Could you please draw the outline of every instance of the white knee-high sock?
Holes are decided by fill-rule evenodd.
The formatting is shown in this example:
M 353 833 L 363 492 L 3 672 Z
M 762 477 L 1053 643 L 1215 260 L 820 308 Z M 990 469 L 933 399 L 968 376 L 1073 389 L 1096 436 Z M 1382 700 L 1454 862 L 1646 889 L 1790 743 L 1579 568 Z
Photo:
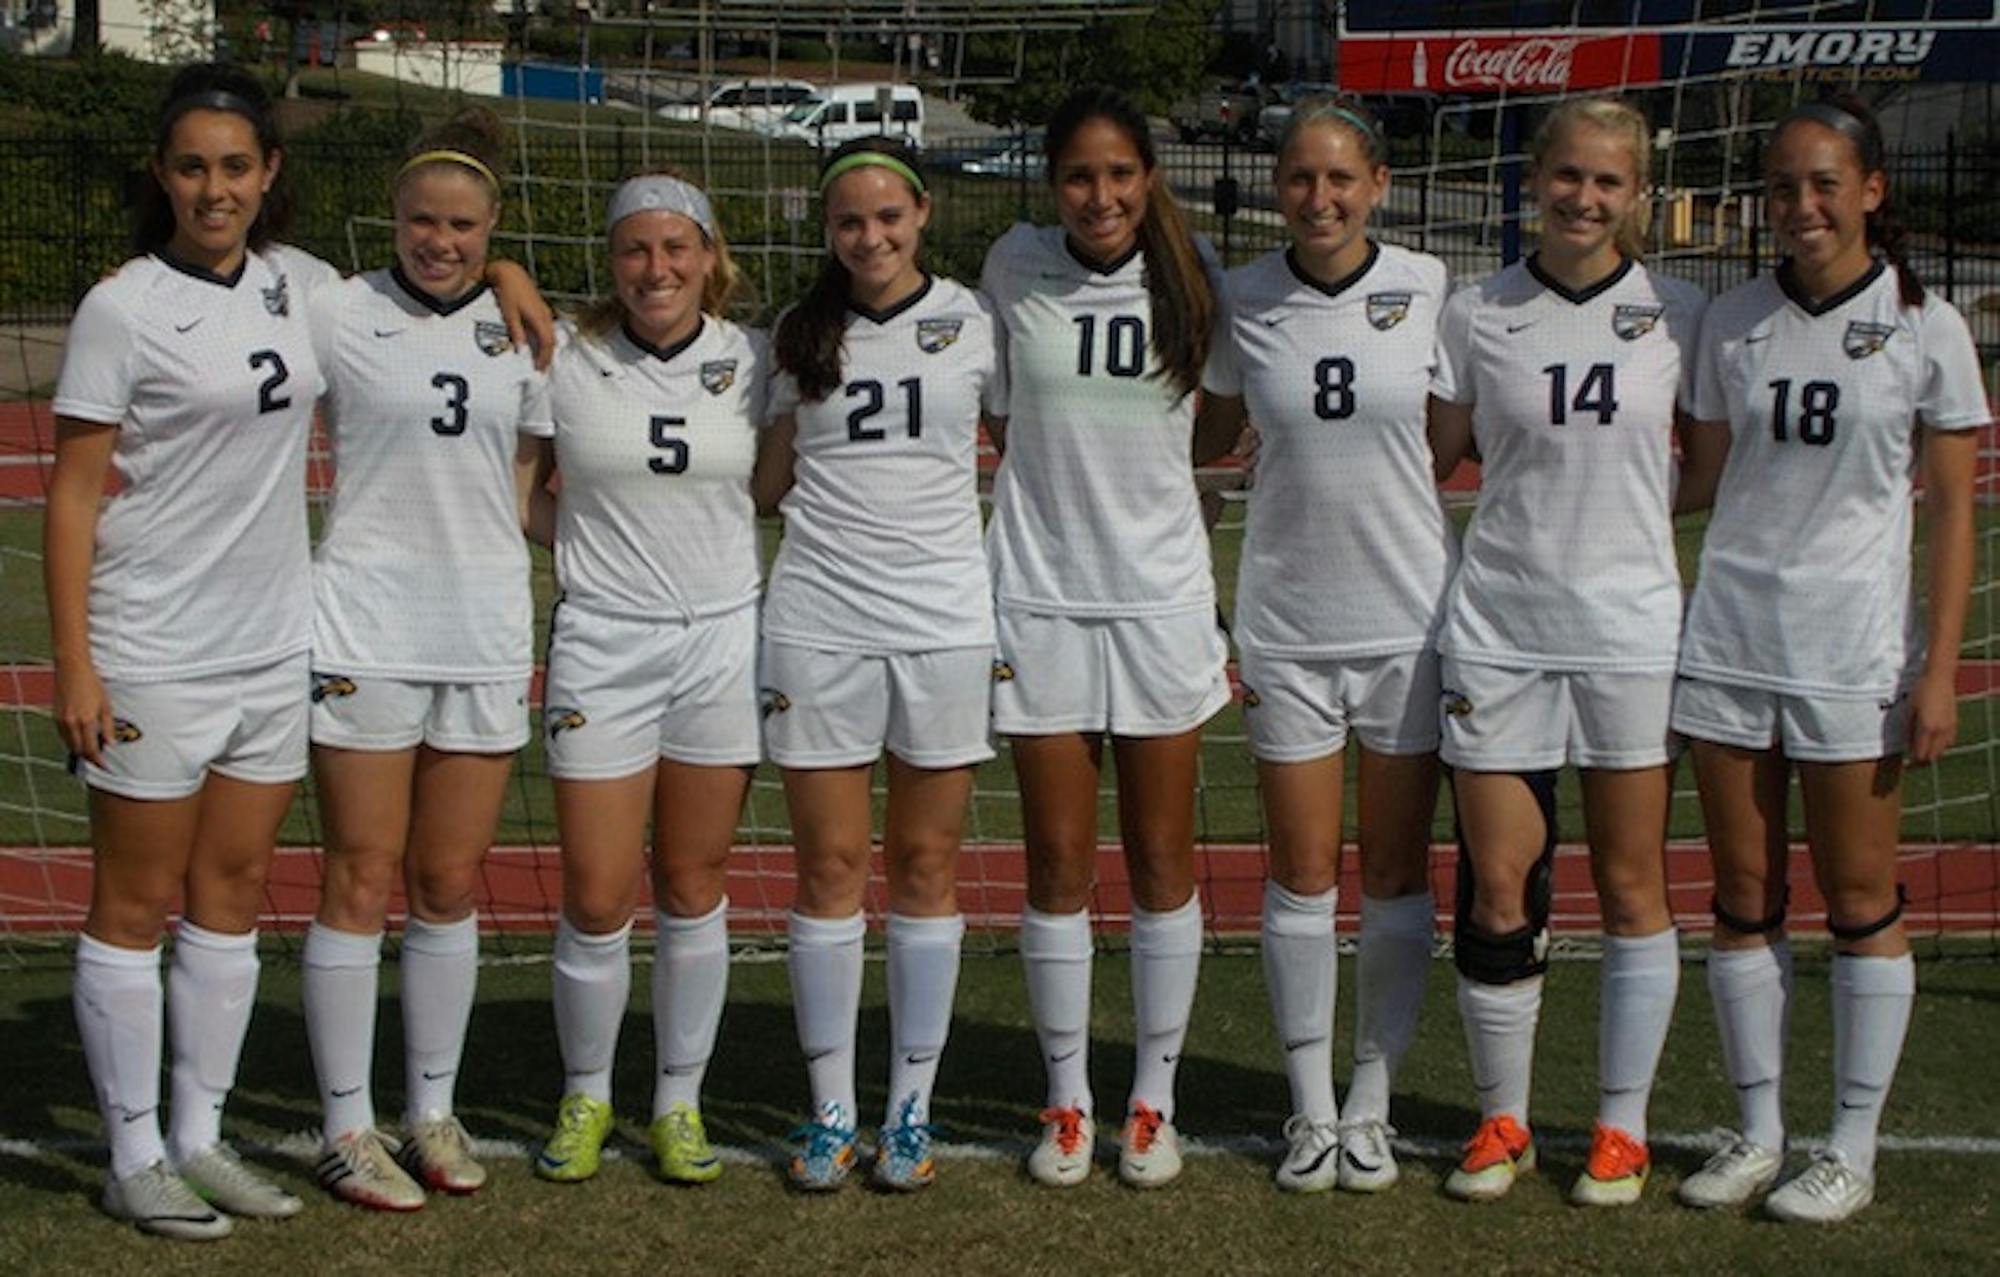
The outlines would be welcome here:
M 1484 1119 L 1506 1114 L 1527 1126 L 1534 1045 L 1544 979 L 1538 975 L 1506 985 L 1485 984 L 1459 976 L 1458 1001 L 1466 1036 L 1472 1074 Z
M 406 1051 L 406 1117 L 410 1124 L 450 1115 L 477 985 L 479 940 L 477 915 L 471 914 L 452 923 L 431 924 L 413 916 L 405 923 L 401 961 L 401 1000 Z
M 1047 1074 L 1047 1106 L 1078 1109 L 1088 1116 L 1094 1110 L 1088 1070 L 1093 941 L 1088 911 L 1051 915 L 1028 906 L 1023 909 L 1020 938 L 1021 957 L 1028 989 L 1030 1006 Z
M 552 999 L 565 1074 L 564 1095 L 580 1093 L 605 1103 L 611 1100 L 611 1076 L 619 1034 L 630 994 L 629 923 L 612 933 L 592 934 L 578 931 L 565 916 L 559 921 L 555 949 Z
M 302 999 L 309 1046 L 323 1106 L 323 1140 L 330 1147 L 343 1136 L 375 1125 L 371 1078 L 378 994 L 382 933 L 358 934 L 339 931 L 316 921 L 309 926 L 303 949 Z
M 1435 905 L 1428 891 L 1389 899 L 1362 896 L 1356 964 L 1356 1030 L 1353 1073 L 1344 1112 L 1349 1121 L 1388 1121 L 1394 1073 L 1415 1035 L 1432 957 Z
M 1203 923 L 1198 892 L 1179 908 L 1158 913 L 1133 907 L 1131 976 L 1135 1018 L 1137 1064 L 1128 1108 L 1143 1102 L 1171 1123 L 1174 1116 L 1174 1085 L 1197 986 Z
M 1600 1096 L 1599 1122 L 1623 1131 L 1643 1144 L 1647 1137 L 1647 1106 L 1678 993 L 1680 969 L 1677 931 L 1672 926 L 1651 936 L 1605 936 L 1600 978 L 1599 1055 Z
M 883 1126 L 927 1122 L 941 1055 L 949 1036 L 965 926 L 963 916 L 915 917 L 890 913 L 887 924 L 887 968 L 892 1044 L 890 1083 Z
M 123 1179 L 166 1157 L 159 1114 L 163 1013 L 160 948 L 124 949 L 83 934 L 78 937 L 73 1005 L 86 1060 L 109 1145 L 111 1177 Z
M 1292 1111 L 1316 1123 L 1331 1123 L 1339 1119 L 1332 1077 L 1332 1032 L 1336 994 L 1337 953 L 1333 931 L 1337 889 L 1314 895 L 1300 895 L 1269 879 L 1265 887 L 1261 925 L 1262 962 L 1292 1097 Z
M 827 919 L 788 913 L 789 968 L 798 1038 L 807 1064 L 814 1116 L 824 1117 L 837 1112 L 837 1122 L 850 1129 L 857 1123 L 855 1047 L 863 967 L 864 915 L 858 911 L 848 917 Z
M 1708 959 L 1708 982 L 1721 1044 L 1725 1070 L 1736 1090 L 1743 1138 L 1767 1148 L 1781 1150 L 1786 1146 L 1781 1094 L 1787 1020 L 1793 976 L 1790 948 L 1782 936 L 1765 947 L 1711 950 Z
M 656 910 L 657 948 L 652 977 L 652 1002 L 657 1070 L 652 1115 L 658 1119 L 677 1103 L 699 1109 L 702 1086 L 717 1038 L 730 978 L 726 896 L 711 912 L 695 917 L 679 917 Z
M 1837 1104 L 1829 1140 L 1830 1147 L 1845 1155 L 1849 1165 L 1866 1176 L 1873 1173 L 1880 1117 L 1901 1056 L 1915 997 L 1914 959 L 1908 953 L 1894 958 L 1835 954 L 1832 971 Z
M 177 1163 L 189 1159 L 220 1141 L 222 1108 L 235 1079 L 254 1004 L 260 969 L 256 931 L 233 935 L 209 931 L 183 919 L 176 930 L 167 988 L 172 1060 L 172 1099 L 168 1149 Z

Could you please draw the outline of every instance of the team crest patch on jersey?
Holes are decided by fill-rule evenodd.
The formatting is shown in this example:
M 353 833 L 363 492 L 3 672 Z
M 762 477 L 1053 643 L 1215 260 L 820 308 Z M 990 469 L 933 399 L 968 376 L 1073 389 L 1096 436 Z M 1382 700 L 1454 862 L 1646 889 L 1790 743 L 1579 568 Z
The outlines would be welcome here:
M 545 711 L 545 720 L 548 734 L 552 739 L 566 731 L 578 729 L 586 724 L 587 718 L 581 711 L 573 708 L 551 707 Z
M 916 343 L 923 353 L 936 353 L 953 345 L 958 340 L 964 321 L 957 319 L 925 319 L 916 322 Z
M 484 354 L 490 357 L 496 357 L 510 350 L 512 345 L 508 332 L 504 323 L 493 321 L 475 321 L 473 335 L 476 346 Z
M 348 676 L 315 672 L 311 675 L 313 684 L 310 696 L 312 702 L 316 704 L 331 699 L 343 698 L 354 695 L 357 689 L 354 681 Z
M 1857 320 L 1849 323 L 1843 336 L 1843 350 L 1850 359 L 1857 360 L 1864 359 L 1882 350 L 1894 332 L 1894 326 Z
M 1465 695 L 1453 689 L 1445 689 L 1442 693 L 1442 707 L 1447 715 L 1457 717 L 1468 716 L 1473 710 L 1473 704 Z
M 272 287 L 261 289 L 262 300 L 268 312 L 274 316 L 283 317 L 289 314 L 288 277 L 280 276 Z
M 142 739 L 143 733 L 139 726 L 128 719 L 114 717 L 111 738 L 116 743 L 131 743 Z
M 707 361 L 701 364 L 699 374 L 701 384 L 709 393 L 718 395 L 730 388 L 734 384 L 737 366 L 737 361 L 733 359 Z
M 788 696 L 781 691 L 764 687 L 760 692 L 760 709 L 762 717 L 768 718 L 774 714 L 787 712 L 791 707 L 791 702 Z
M 1012 665 L 1006 661 L 997 659 L 992 662 L 991 678 L 994 683 L 1010 682 L 1014 680 L 1016 676 Z
M 1373 328 L 1384 331 L 1394 328 L 1407 318 L 1412 302 L 1412 294 L 1408 292 L 1380 292 L 1369 294 L 1366 299 L 1366 317 Z
M 1611 322 L 1615 335 L 1624 341 L 1633 341 L 1653 331 L 1662 315 L 1664 308 L 1660 306 L 1631 304 L 1618 304 L 1614 308 Z

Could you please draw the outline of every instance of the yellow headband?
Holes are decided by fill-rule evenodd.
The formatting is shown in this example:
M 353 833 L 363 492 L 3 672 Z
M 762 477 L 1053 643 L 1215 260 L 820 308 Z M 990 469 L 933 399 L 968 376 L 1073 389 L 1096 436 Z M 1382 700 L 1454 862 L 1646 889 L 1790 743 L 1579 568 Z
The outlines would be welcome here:
M 500 191 L 500 181 L 493 171 L 479 159 L 465 152 L 451 149 L 438 149 L 420 153 L 407 160 L 397 173 L 398 180 L 420 165 L 440 162 L 456 164 L 471 170 L 483 178 L 497 196 Z

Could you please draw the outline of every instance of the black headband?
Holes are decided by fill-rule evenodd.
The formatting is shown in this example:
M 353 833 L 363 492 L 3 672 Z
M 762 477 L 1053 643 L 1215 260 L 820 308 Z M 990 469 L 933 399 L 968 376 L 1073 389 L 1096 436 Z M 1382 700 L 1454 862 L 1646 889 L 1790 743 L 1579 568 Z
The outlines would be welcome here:
M 262 113 L 247 99 L 237 94 L 218 89 L 195 92 L 176 99 L 169 103 L 165 113 L 165 125 L 169 128 L 188 112 L 201 109 L 222 111 L 240 115 L 255 125 L 259 123 Z
M 1870 162 L 1870 132 L 1866 123 L 1851 111 L 1832 101 L 1816 101 L 1798 106 L 1785 115 L 1778 126 L 1780 130 L 1788 124 L 1797 121 L 1810 121 L 1831 129 L 1852 141 L 1866 164 Z

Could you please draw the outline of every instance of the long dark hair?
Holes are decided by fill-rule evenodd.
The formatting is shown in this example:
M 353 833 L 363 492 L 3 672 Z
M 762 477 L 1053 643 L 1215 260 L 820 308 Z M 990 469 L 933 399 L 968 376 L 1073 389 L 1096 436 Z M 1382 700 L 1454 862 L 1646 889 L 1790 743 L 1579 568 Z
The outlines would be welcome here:
M 1926 290 L 1905 259 L 1903 247 L 1906 232 L 1890 191 L 1886 169 L 1886 146 L 1879 121 L 1867 102 L 1853 94 L 1841 94 L 1798 107 L 1782 118 L 1773 134 L 1773 144 L 1786 128 L 1801 122 L 1812 122 L 1830 129 L 1845 139 L 1855 151 L 1857 165 L 1864 176 L 1877 173 L 1884 175 L 1883 197 L 1877 208 L 1866 216 L 1865 240 L 1870 248 L 1879 251 L 1896 272 L 1900 302 L 1907 307 L 1921 306 Z
M 222 109 L 240 115 L 251 124 L 260 153 L 266 162 L 283 148 L 270 95 L 256 77 L 239 68 L 221 63 L 199 63 L 185 67 L 175 75 L 163 100 L 153 154 L 155 162 L 165 162 L 175 123 L 192 109 Z M 171 202 L 157 179 L 149 172 L 140 183 L 135 201 L 133 242 L 135 251 L 148 254 L 167 245 L 178 229 Z M 252 251 L 260 250 L 289 226 L 292 208 L 287 169 L 282 164 L 250 227 L 247 242 Z
M 1215 301 L 1210 282 L 1183 215 L 1165 182 L 1152 184 L 1137 238 L 1145 260 L 1145 280 L 1151 304 L 1151 347 L 1168 379 L 1185 395 L 1198 390 L 1214 323 Z M 1106 86 L 1084 86 L 1065 97 L 1048 122 L 1044 148 L 1048 181 L 1055 184 L 1060 156 L 1082 126 L 1092 120 L 1105 120 L 1123 133 L 1135 149 L 1149 178 L 1159 170 L 1146 118 L 1126 93 Z
M 777 367 L 795 377 L 803 401 L 816 402 L 824 399 L 840 385 L 843 373 L 844 337 L 851 276 L 830 246 L 823 257 L 821 268 L 806 294 L 783 316 L 777 326 L 773 346 Z M 821 179 L 835 164 L 850 155 L 863 152 L 883 155 L 921 174 L 917 153 L 904 141 L 882 135 L 850 140 L 831 153 L 820 168 Z M 920 200 L 925 192 L 918 190 L 913 192 Z

